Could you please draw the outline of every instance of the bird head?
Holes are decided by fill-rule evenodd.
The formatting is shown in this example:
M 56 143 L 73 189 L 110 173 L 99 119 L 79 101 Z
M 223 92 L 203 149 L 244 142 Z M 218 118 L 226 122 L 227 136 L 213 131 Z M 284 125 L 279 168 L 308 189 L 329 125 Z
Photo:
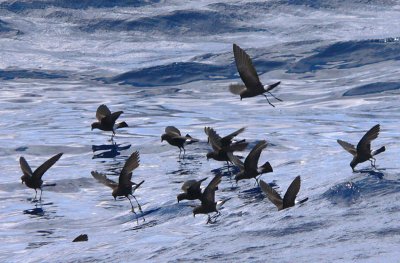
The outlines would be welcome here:
M 118 189 L 114 189 L 112 193 L 112 195 L 116 201 L 117 195 L 116 190 Z
M 211 158 L 213 158 L 214 154 L 214 152 L 208 152 L 206 155 L 207 161 Z
M 358 163 L 354 160 L 352 160 L 350 164 L 351 167 L 354 173 L 355 170 L 354 169 L 357 164 Z
M 167 139 L 167 134 L 163 134 L 161 137 L 161 142 L 162 142 Z
M 98 129 L 100 127 L 100 123 L 99 122 L 95 122 L 91 124 L 91 130 L 95 129 L 96 127 Z
M 178 204 L 181 200 L 183 200 L 184 199 L 182 194 L 179 194 L 177 197 Z

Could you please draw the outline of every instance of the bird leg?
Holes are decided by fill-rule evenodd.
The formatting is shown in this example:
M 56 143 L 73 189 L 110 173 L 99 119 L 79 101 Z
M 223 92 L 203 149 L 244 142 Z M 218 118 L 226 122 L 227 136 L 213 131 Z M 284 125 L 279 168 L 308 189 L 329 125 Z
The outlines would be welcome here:
M 141 206 L 138 201 L 134 195 L 131 196 L 135 199 L 135 200 L 137 203 L 139 210 L 142 214 L 143 221 L 145 221 L 144 214 L 142 210 Z
M 267 94 L 268 93 L 277 100 L 281 102 L 282 102 L 284 101 L 279 98 L 275 96 L 270 92 L 268 90 Z
M 275 107 L 269 100 L 267 96 L 268 95 L 263 94 L 263 97 L 264 95 L 270 105 L 274 107 Z
M 254 178 L 258 187 L 260 187 L 259 183 L 257 179 L 258 178 Z
M 42 188 L 40 188 L 40 195 L 39 200 L 41 203 L 42 193 Z
M 370 158 L 371 166 L 374 168 L 376 168 L 375 162 L 376 164 L 376 159 L 372 157 Z
M 35 189 L 34 188 L 35 192 L 35 196 L 33 200 L 36 200 L 37 198 L 37 190 Z
M 130 198 L 127 196 L 126 196 L 128 199 L 131 205 L 131 212 L 135 214 L 137 222 L 137 225 L 139 223 L 138 218 L 138 216 L 136 212 L 135 211 Z

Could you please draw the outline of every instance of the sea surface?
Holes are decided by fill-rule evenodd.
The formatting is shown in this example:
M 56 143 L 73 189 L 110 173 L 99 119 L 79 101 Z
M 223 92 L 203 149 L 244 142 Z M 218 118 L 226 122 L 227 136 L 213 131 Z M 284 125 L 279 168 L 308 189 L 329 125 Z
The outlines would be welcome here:
M 5 0 L 0 5 L 0 262 L 328 262 L 399 262 L 400 252 L 400 2 L 392 0 L 307 0 L 231 1 L 209 0 L 194 1 L 62 0 Z M 242 127 L 247 129 L 237 138 L 249 140 L 249 147 L 241 155 L 245 157 L 258 140 L 266 140 L 269 146 L 261 153 L 260 164 L 269 161 L 275 171 L 260 177 L 266 182 L 275 184 L 282 194 L 297 175 L 301 175 L 301 187 L 298 198 L 310 198 L 306 203 L 278 212 L 253 180 L 234 182 L 235 169 L 228 169 L 225 163 L 205 159 L 210 148 L 204 130 L 205 126 L 213 127 L 222 137 Z M 233 42 L 243 48 L 252 58 L 263 84 L 282 83 L 272 92 L 284 102 L 268 97 L 276 107 L 271 107 L 263 96 L 242 100 L 228 91 L 229 84 L 241 82 L 235 66 L 232 49 Z M 192 210 L 198 201 L 176 201 L 184 180 L 209 177 L 204 186 L 217 174 L 224 174 L 215 199 L 227 199 L 216 222 L 208 225 L 206 214 L 193 217 Z M 127 199 L 114 199 L 109 188 L 93 179 L 90 171 L 97 170 L 116 180 L 128 156 L 135 151 L 140 151 L 140 165 L 133 173 L 133 182 L 145 181 L 135 194 L 144 211 L 133 214 Z M 354 144 L 375 124 L 381 124 L 381 131 L 371 148 L 386 146 L 387 151 L 377 156 L 377 169 L 372 169 L 369 162 L 359 164 L 354 174 L 349 165 L 351 157 L 335 140 L 341 139 Z M 65 154 L 43 177 L 45 184 L 41 203 L 32 201 L 36 192 L 21 183 L 20 157 L 24 156 L 33 169 L 60 151 Z M 125 111 L 119 118 L 130 126 L 119 131 L 111 143 L 109 133 L 91 129 L 97 107 L 104 103 L 113 111 Z M 180 158 L 178 149 L 161 141 L 160 136 L 170 124 L 201 141 L 186 147 L 186 154 Z M 79 234 L 88 234 L 88 242 L 71 243 Z

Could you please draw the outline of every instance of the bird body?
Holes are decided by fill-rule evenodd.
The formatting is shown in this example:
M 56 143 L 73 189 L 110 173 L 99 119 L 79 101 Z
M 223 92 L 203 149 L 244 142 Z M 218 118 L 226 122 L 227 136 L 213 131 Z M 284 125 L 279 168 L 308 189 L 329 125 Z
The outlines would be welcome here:
M 34 189 L 36 193 L 34 199 L 36 199 L 37 193 L 37 189 L 40 189 L 41 192 L 39 200 L 41 200 L 42 192 L 42 187 L 41 189 L 43 182 L 42 177 L 46 171 L 58 161 L 63 154 L 64 153 L 59 153 L 49 159 L 41 165 L 33 172 L 24 157 L 20 156 L 20 166 L 23 173 L 21 177 L 21 181 L 28 187 Z
M 384 145 L 377 150 L 373 151 L 371 149 L 371 142 L 378 137 L 380 130 L 380 126 L 381 125 L 377 124 L 368 131 L 361 139 L 357 145 L 357 147 L 347 142 L 340 140 L 336 141 L 348 152 L 354 156 L 350 164 L 351 167 L 354 173 L 355 169 L 355 166 L 360 163 L 370 160 L 372 165 L 370 166 L 375 167 L 375 160 L 374 156 L 385 151 L 386 149 Z
M 237 45 L 233 43 L 233 51 L 235 59 L 236 66 L 244 85 L 240 84 L 231 84 L 229 87 L 230 92 L 236 95 L 239 95 L 241 100 L 245 98 L 253 97 L 259 95 L 263 95 L 271 106 L 275 107 L 268 99 L 265 93 L 268 93 L 276 99 L 282 101 L 278 98 L 274 96 L 271 92 L 274 88 L 280 84 L 280 81 L 273 84 L 265 86 L 260 82 L 259 77 L 250 57 L 246 52 Z

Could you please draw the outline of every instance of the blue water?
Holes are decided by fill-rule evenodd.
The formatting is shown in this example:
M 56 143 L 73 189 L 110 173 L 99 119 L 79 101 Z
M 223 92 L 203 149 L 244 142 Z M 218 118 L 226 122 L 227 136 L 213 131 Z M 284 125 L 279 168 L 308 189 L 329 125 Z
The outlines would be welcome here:
M 0 262 L 123 262 L 140 261 L 163 262 L 191 261 L 252 262 L 398 262 L 400 235 L 400 145 L 399 121 L 400 117 L 400 4 L 393 0 L 295 1 L 272 0 L 260 2 L 246 1 L 116 1 L 0 0 L 0 230 Z M 203 128 L 213 126 L 221 136 L 245 126 L 247 130 L 238 138 L 246 138 L 253 147 L 257 141 L 264 139 L 270 144 L 260 157 L 260 163 L 270 162 L 275 172 L 261 176 L 263 180 L 278 185 L 283 193 L 296 175 L 301 175 L 302 183 L 298 198 L 310 198 L 305 204 L 278 212 L 252 180 L 235 183 L 225 164 L 204 158 L 209 148 Z M 270 107 L 263 96 L 242 100 L 228 92 L 228 84 L 239 82 L 232 52 L 232 43 L 238 44 L 250 54 L 264 84 L 283 81 L 274 93 L 284 102 L 273 101 L 277 108 Z M 206 225 L 206 215 L 192 216 L 193 201 L 177 203 L 176 197 L 184 180 L 214 176 L 221 172 L 224 176 L 216 195 L 217 199 L 231 198 L 224 206 L 216 223 Z M 94 180 L 89 173 L 93 170 L 103 172 L 115 180 L 127 157 L 137 149 L 140 153 L 140 167 L 134 171 L 133 182 L 146 181 L 135 193 L 145 213 L 137 221 L 126 199 L 114 201 L 110 189 Z M 356 144 L 365 132 L 377 123 L 381 123 L 381 133 L 372 145 L 374 149 L 386 144 L 387 151 L 377 156 L 378 170 L 371 170 L 368 162 L 359 165 L 360 173 L 352 173 L 350 166 L 351 156 L 336 143 L 337 138 Z M 44 187 L 42 204 L 31 202 L 35 192 L 20 183 L 19 157 L 23 155 L 34 169 L 57 152 L 64 152 L 63 156 L 44 176 L 45 184 L 56 185 Z M 119 130 L 113 146 L 108 133 L 90 129 L 97 107 L 104 102 L 113 111 L 123 110 L 121 117 L 131 127 Z M 173 125 L 202 141 L 187 147 L 185 159 L 178 159 L 178 149 L 160 141 L 160 136 L 167 125 Z M 73 238 L 83 233 L 88 234 L 89 242 L 72 243 Z

